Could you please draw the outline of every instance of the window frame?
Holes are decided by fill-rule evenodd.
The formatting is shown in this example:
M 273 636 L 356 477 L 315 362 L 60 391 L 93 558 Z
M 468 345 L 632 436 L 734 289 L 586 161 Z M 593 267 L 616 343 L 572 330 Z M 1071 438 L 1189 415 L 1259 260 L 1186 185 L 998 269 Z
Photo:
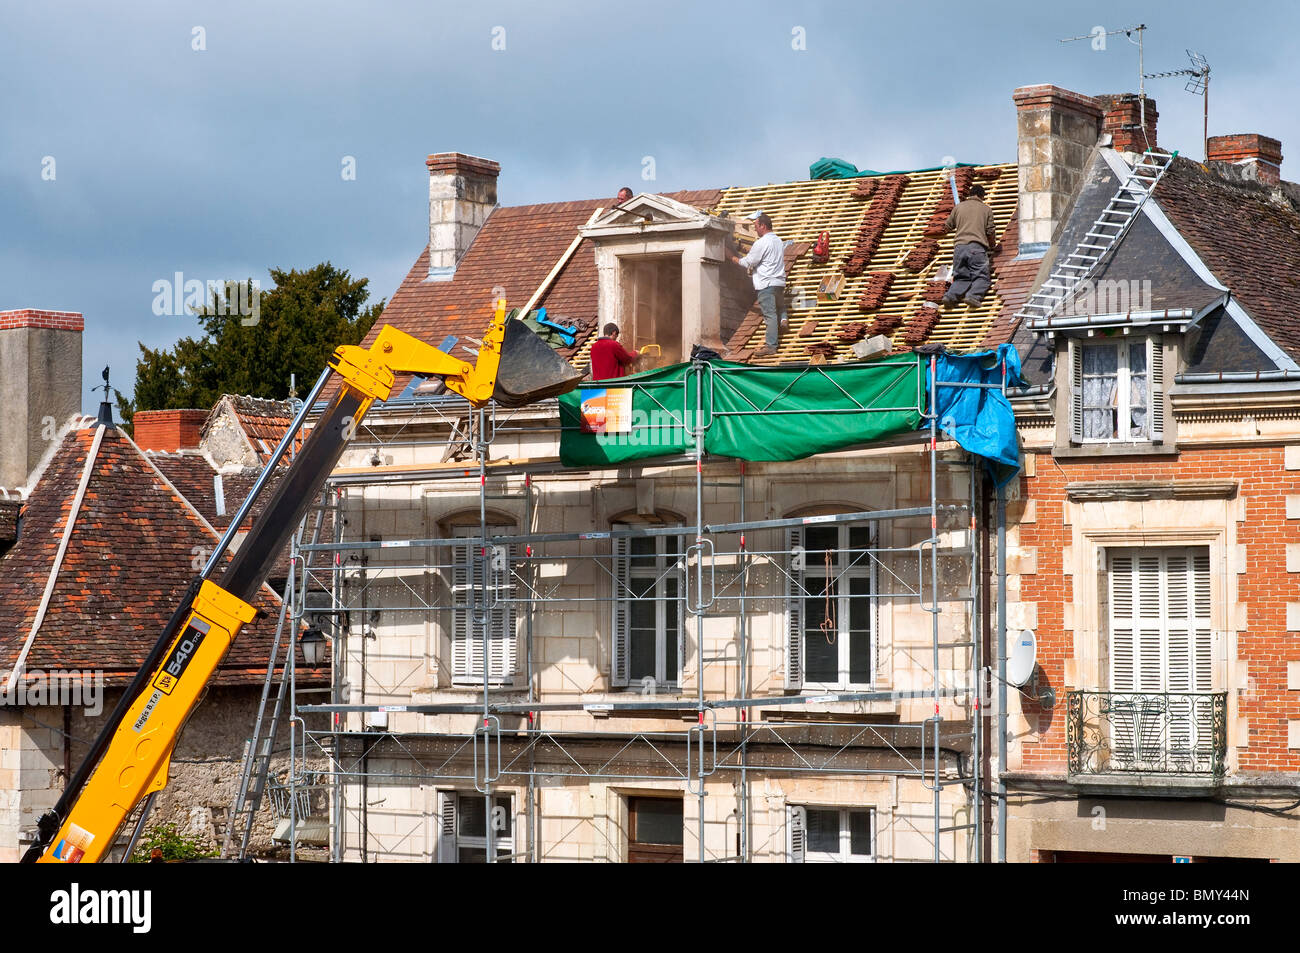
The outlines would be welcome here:
M 855 806 L 812 804 L 795 804 L 787 806 L 787 861 L 793 863 L 876 863 L 879 849 L 878 841 L 877 808 L 870 805 Z M 838 811 L 839 833 L 839 850 L 835 852 L 814 851 L 808 850 L 807 811 Z M 850 815 L 866 813 L 869 819 L 871 850 L 868 854 L 852 854 L 852 830 Z
M 653 691 L 675 692 L 680 690 L 685 665 L 687 617 L 686 602 L 686 537 L 684 533 L 641 537 L 613 536 L 613 560 L 612 575 L 614 590 L 612 610 L 611 670 L 613 686 L 641 690 L 646 678 L 653 678 Z M 632 582 L 636 579 L 653 579 L 655 612 L 655 675 L 633 678 L 630 671 L 632 641 L 631 604 L 644 598 L 633 594 Z M 678 625 L 676 635 L 677 666 L 674 674 L 667 671 L 668 642 L 667 619 L 669 601 L 678 605 Z M 632 542 L 637 539 L 651 540 L 655 546 L 654 569 L 648 570 L 634 562 L 638 557 L 632 554 Z M 670 600 L 665 592 L 670 575 L 677 583 L 677 596 Z M 669 540 L 677 540 L 678 551 L 674 555 L 666 552 Z M 615 530 L 633 529 L 631 524 L 619 523 L 614 526 Z M 677 557 L 676 567 L 668 564 L 673 555 Z
M 806 600 L 824 598 L 824 594 L 811 592 L 806 584 L 809 576 L 805 543 L 807 530 L 818 525 L 814 522 L 790 529 L 787 534 L 787 548 L 791 555 L 787 575 L 787 640 L 786 689 L 829 691 L 872 689 L 879 683 L 880 606 L 877 562 L 870 553 L 879 544 L 879 524 L 873 520 L 861 523 L 845 523 L 831 524 L 838 532 L 836 563 L 832 568 L 837 585 L 836 600 L 838 665 L 836 682 L 810 680 L 807 674 L 808 654 L 805 641 L 809 634 L 804 622 Z M 851 628 L 850 606 L 855 596 L 850 593 L 852 579 L 868 579 L 870 679 L 865 682 L 852 681 Z M 859 552 L 866 564 L 848 563 L 850 532 L 859 527 L 868 531 L 868 546 Z M 802 568 L 797 568 L 799 558 L 803 559 Z M 825 577 L 819 572 L 814 577 L 820 579 Z
M 482 836 L 460 834 L 459 825 L 461 816 L 460 803 L 462 798 L 481 800 L 485 796 L 479 793 L 453 789 L 437 791 L 438 811 L 438 831 L 434 859 L 435 863 L 460 863 L 460 849 L 483 849 L 486 859 L 487 839 L 487 826 L 490 822 L 490 814 L 485 816 L 485 828 Z M 506 800 L 505 808 L 510 822 L 509 833 L 493 839 L 499 862 L 503 855 L 517 854 L 515 838 L 519 827 L 514 812 L 515 801 L 513 792 L 493 794 L 494 801 Z
M 1165 402 L 1167 389 L 1164 370 L 1164 345 L 1161 336 L 1150 334 L 1125 334 L 1114 337 L 1094 338 L 1068 337 L 1066 349 L 1067 387 L 1065 391 L 1069 444 L 1080 447 L 1140 447 L 1166 443 Z M 1117 358 L 1115 376 L 1117 401 L 1114 405 L 1119 434 L 1109 437 L 1085 437 L 1084 417 L 1087 409 L 1084 404 L 1083 356 L 1086 349 L 1099 349 L 1104 347 L 1115 347 Z M 1145 346 L 1147 393 L 1147 436 L 1132 437 L 1132 400 L 1133 376 L 1130 365 L 1131 346 L 1138 343 Z
M 481 687 L 484 681 L 484 671 L 475 669 L 475 654 L 482 638 L 475 633 L 473 621 L 476 567 L 481 565 L 488 576 L 484 586 L 495 591 L 499 603 L 489 611 L 494 617 L 490 622 L 486 665 L 489 685 L 503 687 L 513 686 L 518 666 L 517 614 L 514 601 L 517 546 L 505 546 L 505 571 L 501 580 L 493 580 L 491 568 L 494 554 L 490 552 L 483 557 L 475 553 L 472 541 L 479 537 L 478 524 L 453 524 L 448 528 L 451 538 L 467 540 L 452 547 L 452 565 L 447 572 L 446 580 L 451 594 L 451 621 L 448 631 L 450 644 L 449 665 L 453 687 Z M 513 535 L 516 527 L 505 523 L 490 523 L 486 528 L 489 549 L 494 548 L 489 540 L 498 535 Z M 491 628 L 501 629 L 505 643 L 498 656 Z M 457 642 L 465 639 L 462 658 Z

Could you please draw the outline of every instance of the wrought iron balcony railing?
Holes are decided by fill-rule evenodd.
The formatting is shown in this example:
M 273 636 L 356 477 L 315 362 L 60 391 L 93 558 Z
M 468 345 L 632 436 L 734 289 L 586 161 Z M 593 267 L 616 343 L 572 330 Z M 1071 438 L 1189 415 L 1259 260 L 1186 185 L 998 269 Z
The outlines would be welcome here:
M 1080 775 L 1133 774 L 1223 775 L 1225 761 L 1227 693 L 1189 692 L 1120 692 L 1072 691 L 1067 693 L 1067 742 L 1070 774 Z

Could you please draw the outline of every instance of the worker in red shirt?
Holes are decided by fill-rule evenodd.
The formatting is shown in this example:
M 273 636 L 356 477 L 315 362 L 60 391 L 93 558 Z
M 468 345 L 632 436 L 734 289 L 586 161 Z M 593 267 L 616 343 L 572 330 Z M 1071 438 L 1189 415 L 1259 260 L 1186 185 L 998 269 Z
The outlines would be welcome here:
M 639 359 L 638 353 L 626 351 L 618 341 L 619 329 L 615 323 L 609 323 L 604 326 L 603 336 L 593 343 L 591 350 L 591 376 L 594 381 L 621 377 L 627 373 L 627 369 Z

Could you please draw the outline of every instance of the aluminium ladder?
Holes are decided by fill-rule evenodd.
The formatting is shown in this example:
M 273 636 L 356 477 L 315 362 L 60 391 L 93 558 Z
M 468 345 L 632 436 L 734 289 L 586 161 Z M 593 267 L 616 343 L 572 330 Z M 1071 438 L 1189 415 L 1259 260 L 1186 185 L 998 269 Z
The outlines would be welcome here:
M 1027 300 L 1017 315 L 1019 320 L 1029 319 L 1031 329 L 1045 327 L 1057 310 L 1081 284 L 1095 274 L 1106 257 L 1117 245 L 1126 233 L 1178 153 L 1163 153 L 1147 150 L 1133 165 L 1110 200 L 1073 251 L 1063 259 L 1059 259 L 1049 277 Z

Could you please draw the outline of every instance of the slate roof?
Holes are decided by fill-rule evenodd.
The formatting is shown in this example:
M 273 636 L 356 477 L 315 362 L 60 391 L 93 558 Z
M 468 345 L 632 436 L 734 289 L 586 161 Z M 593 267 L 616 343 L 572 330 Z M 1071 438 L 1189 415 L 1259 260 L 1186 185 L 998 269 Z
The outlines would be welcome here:
M 1243 178 L 1239 172 L 1217 166 L 1210 168 L 1178 156 L 1157 185 L 1153 201 L 1220 285 L 1224 286 L 1268 337 L 1293 359 L 1300 359 L 1300 200 L 1294 187 L 1269 187 Z M 1205 313 L 1192 337 L 1185 372 L 1268 371 L 1278 367 L 1220 302 L 1224 293 L 1201 279 L 1145 213 L 1137 218 L 1113 255 L 1096 275 L 1096 280 L 1151 281 L 1151 310 L 1182 308 Z M 1059 237 L 1059 256 L 1073 250 L 1119 184 L 1110 166 L 1099 153 L 1089 171 Z M 1049 382 L 1053 360 L 1051 344 L 1022 326 L 1015 329 L 1013 341 L 1020 352 L 1027 382 L 1034 385 Z
M 189 504 L 158 477 L 144 456 L 117 429 L 108 429 L 94 459 L 84 499 L 75 516 L 67 550 L 59 567 L 50 603 L 26 660 L 26 669 L 73 668 L 103 669 L 107 684 L 121 684 L 131 677 L 162 629 L 197 570 L 195 562 L 214 547 L 218 537 Z M 0 618 L 0 671 L 8 671 L 18 660 L 52 571 L 96 430 L 91 426 L 70 431 L 45 468 L 23 508 L 22 531 L 15 545 L 0 561 L 0 603 L 6 610 Z M 214 678 L 214 685 L 261 684 L 280 600 L 264 585 L 254 603 L 270 615 L 247 626 Z M 305 668 L 300 670 L 310 681 L 326 677 Z
M 1216 168 L 1210 170 L 1190 160 L 1178 158 L 1157 187 L 1155 197 L 1167 216 L 1219 281 L 1226 286 L 1275 343 L 1291 357 L 1300 362 L 1300 211 L 1290 190 L 1257 184 Z

